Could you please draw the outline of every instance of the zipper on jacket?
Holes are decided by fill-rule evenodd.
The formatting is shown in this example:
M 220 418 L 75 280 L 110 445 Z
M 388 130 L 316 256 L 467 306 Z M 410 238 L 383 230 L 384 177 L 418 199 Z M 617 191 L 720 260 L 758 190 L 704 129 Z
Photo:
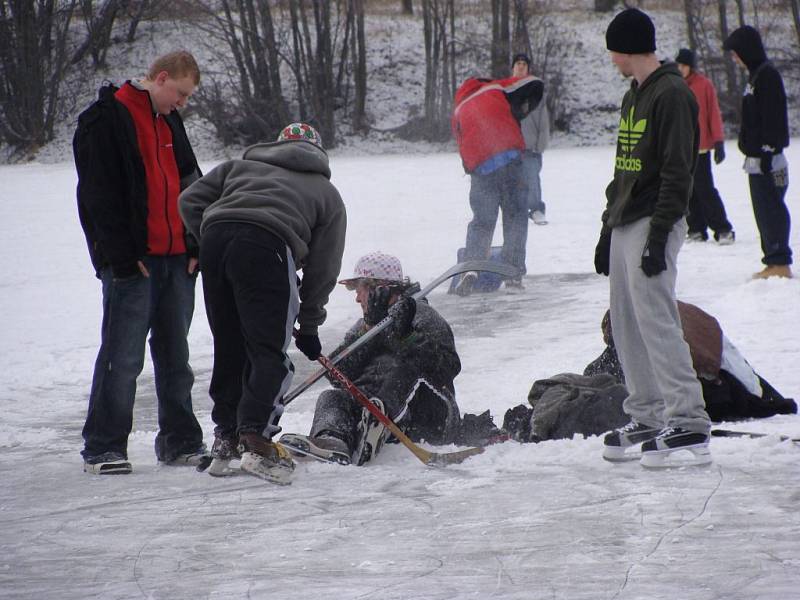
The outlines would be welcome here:
M 173 234 L 169 217 L 168 202 L 169 198 L 168 181 L 167 177 L 160 160 L 160 151 L 161 147 L 158 129 L 158 121 L 159 115 L 155 114 L 153 120 L 156 139 L 156 159 L 164 181 L 164 199 L 165 219 L 169 237 L 169 242 L 166 255 L 170 255 L 171 253 L 173 242 Z

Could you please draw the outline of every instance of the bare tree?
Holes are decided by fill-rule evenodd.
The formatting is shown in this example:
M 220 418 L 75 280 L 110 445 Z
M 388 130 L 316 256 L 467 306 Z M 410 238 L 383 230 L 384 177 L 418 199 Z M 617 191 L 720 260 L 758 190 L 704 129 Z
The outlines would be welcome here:
M 798 44 L 800 44 L 800 0 L 788 0 L 791 8 L 795 30 L 798 38 Z
M 105 0 L 95 11 L 93 0 L 80 0 L 80 12 L 86 27 L 86 38 L 73 55 L 71 63 L 74 64 L 80 61 L 88 52 L 91 56 L 93 65 L 96 69 L 105 65 L 105 59 L 111 40 L 111 36 L 115 20 L 119 14 L 127 9 L 130 0 Z
M 452 106 L 452 98 L 455 91 L 455 66 L 454 45 L 455 5 L 454 0 L 422 0 L 423 20 L 423 31 L 425 51 L 425 85 L 424 108 L 421 133 L 409 130 L 410 137 L 418 136 L 430 140 L 440 140 L 449 138 L 449 118 Z
M 53 138 L 54 125 L 60 112 L 59 91 L 68 66 L 68 47 L 70 28 L 77 0 L 58 2 L 54 0 L 35 2 L 28 0 L 0 0 L 0 138 L 21 151 L 32 151 Z
M 502 77 L 508 73 L 508 64 L 510 57 L 510 13 L 509 0 L 491 0 L 492 16 L 491 64 L 491 69 L 492 77 L 497 78 Z
M 401 0 L 401 10 L 402 14 L 413 15 L 413 0 Z

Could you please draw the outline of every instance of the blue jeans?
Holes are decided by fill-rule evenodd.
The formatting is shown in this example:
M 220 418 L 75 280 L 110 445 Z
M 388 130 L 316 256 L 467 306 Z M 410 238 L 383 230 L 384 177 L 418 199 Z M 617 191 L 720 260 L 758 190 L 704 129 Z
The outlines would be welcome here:
M 760 236 L 763 256 L 762 261 L 765 265 L 792 265 L 792 251 L 789 245 L 791 221 L 789 211 L 785 203 L 784 199 L 788 186 L 788 170 L 784 170 L 765 175 L 761 174 L 749 174 L 749 184 L 752 204 L 756 221 Z
M 193 314 L 196 275 L 187 274 L 187 255 L 171 256 L 148 256 L 143 261 L 151 274 L 148 279 L 139 274 L 128 278 L 115 279 L 109 267 L 102 269 L 103 317 L 101 331 L 101 344 L 95 364 L 87 417 L 83 430 L 84 448 L 81 454 L 88 459 L 111 451 L 127 458 L 127 440 L 132 428 L 136 381 L 143 368 L 145 343 L 149 332 L 157 398 L 159 431 L 154 442 L 158 460 L 170 461 L 182 453 L 194 451 L 202 446 L 202 431 L 192 410 L 191 389 L 195 378 L 190 366 L 187 337 Z
M 540 174 L 542 167 L 542 154 L 537 152 L 525 151 L 523 154 L 523 166 L 525 177 L 529 185 L 528 202 L 528 208 L 529 212 L 537 211 L 546 212 L 546 208 L 545 204 L 542 200 L 542 196 Z
M 520 276 L 526 272 L 525 260 L 528 227 L 527 220 L 527 211 L 528 185 L 523 175 L 522 162 L 517 160 L 486 175 L 471 174 L 470 203 L 474 216 L 468 225 L 464 256 L 465 260 L 488 260 L 499 210 L 502 210 L 503 244 L 501 255 L 502 261 L 520 269 Z

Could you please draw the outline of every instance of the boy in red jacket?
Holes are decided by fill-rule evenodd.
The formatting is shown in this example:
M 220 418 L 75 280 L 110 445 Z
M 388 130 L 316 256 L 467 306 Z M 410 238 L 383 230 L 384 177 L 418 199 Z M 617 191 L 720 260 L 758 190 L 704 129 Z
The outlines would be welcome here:
M 468 226 L 464 260 L 487 260 L 499 210 L 503 211 L 503 245 L 501 255 L 503 261 L 518 268 L 519 276 L 505 282 L 508 288 L 522 288 L 521 279 L 526 270 L 525 261 L 527 234 L 527 199 L 528 191 L 521 160 L 526 147 L 519 121 L 538 105 L 543 95 L 543 82 L 532 76 L 495 80 L 468 78 L 456 92 L 451 127 L 459 149 L 465 171 L 471 176 L 470 203 L 474 216 Z M 461 296 L 469 295 L 478 276 L 474 271 L 464 275 L 454 290 Z
M 730 245 L 736 240 L 732 225 L 728 220 L 723 202 L 714 184 L 711 166 L 711 150 L 714 150 L 714 163 L 719 164 L 725 159 L 723 124 L 715 89 L 711 81 L 696 70 L 696 57 L 694 51 L 682 47 L 675 59 L 679 70 L 695 96 L 699 107 L 698 121 L 700 137 L 699 153 L 694 178 L 693 191 L 689 201 L 689 211 L 687 222 L 689 226 L 688 239 L 692 241 L 706 241 L 708 237 L 707 228 L 714 230 L 714 239 L 721 245 Z

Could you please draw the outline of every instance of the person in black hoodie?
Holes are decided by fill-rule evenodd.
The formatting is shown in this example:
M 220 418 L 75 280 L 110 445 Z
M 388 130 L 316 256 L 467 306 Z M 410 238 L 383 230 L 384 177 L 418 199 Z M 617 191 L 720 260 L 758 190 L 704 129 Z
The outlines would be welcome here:
M 674 63 L 661 64 L 655 54 L 655 28 L 648 15 L 636 9 L 627 9 L 618 14 L 607 28 L 606 39 L 611 58 L 623 76 L 634 78 L 622 102 L 614 177 L 606 190 L 607 203 L 595 256 L 596 272 L 609 276 L 611 313 L 619 357 L 626 375 L 629 394 L 622 407 L 632 422 L 605 435 L 603 457 L 612 461 L 628 460 L 634 456 L 626 451 L 642 444 L 641 462 L 644 467 L 660 467 L 673 462 L 672 452 L 689 449 L 694 458 L 692 464 L 705 464 L 711 461 L 708 445 L 710 425 L 688 347 L 682 335 L 675 294 L 677 256 L 687 232 L 686 214 L 699 143 L 697 102 Z
M 724 41 L 723 48 L 732 52 L 735 61 L 750 72 L 742 101 L 742 117 L 738 143 L 740 151 L 745 155 L 744 169 L 748 174 L 753 209 L 761 240 L 764 269 L 753 276 L 758 279 L 773 277 L 791 278 L 792 251 L 789 245 L 790 233 L 790 214 L 784 200 L 788 185 L 788 163 L 782 152 L 789 144 L 787 101 L 782 78 L 775 66 L 768 60 L 759 32 L 755 28 L 745 25 L 737 29 Z

